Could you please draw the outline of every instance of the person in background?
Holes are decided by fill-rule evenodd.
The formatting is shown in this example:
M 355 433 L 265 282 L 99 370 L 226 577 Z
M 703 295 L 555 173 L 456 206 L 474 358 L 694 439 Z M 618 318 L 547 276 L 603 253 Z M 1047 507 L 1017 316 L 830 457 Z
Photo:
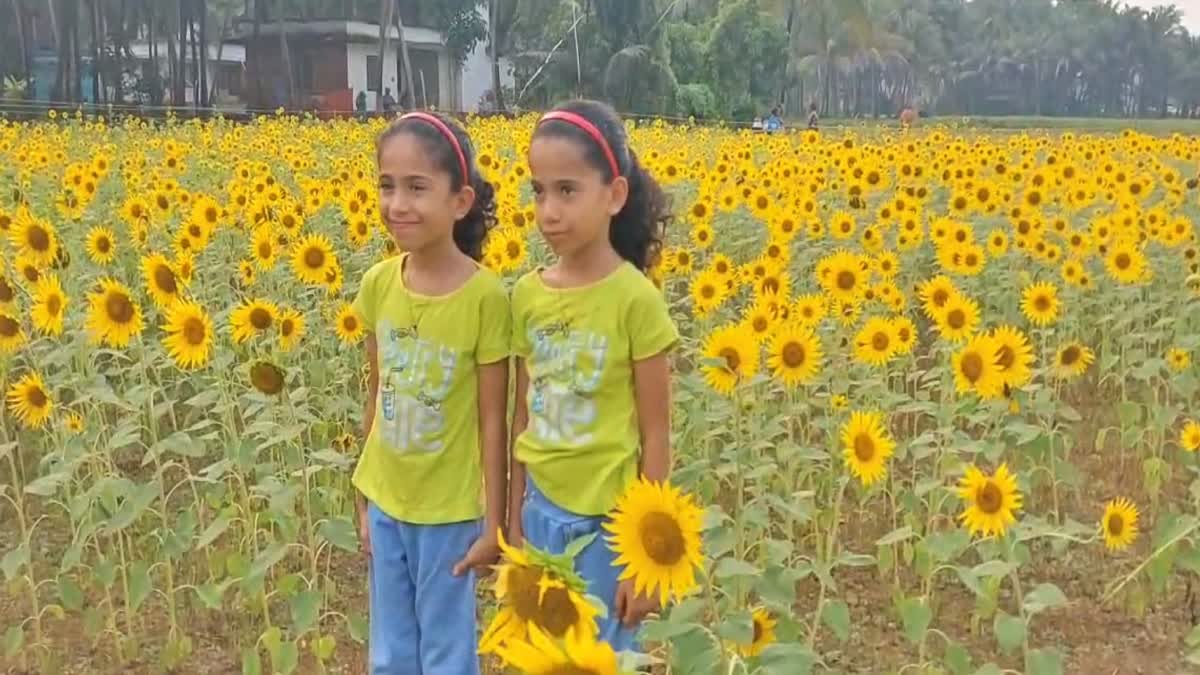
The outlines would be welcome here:
M 818 128 L 819 119 L 817 107 L 817 104 L 814 102 L 810 104 L 808 119 L 808 129 L 817 130 Z
M 761 117 L 757 116 L 753 118 L 751 126 L 752 131 L 757 132 L 763 131 L 764 126 L 763 121 Z
M 367 96 L 365 91 L 360 91 L 355 100 L 355 111 L 360 118 L 365 118 L 367 113 Z
M 390 114 L 396 109 L 396 100 L 391 93 L 390 88 L 385 88 L 382 103 L 383 111 Z
M 776 107 L 772 109 L 769 117 L 765 120 L 764 127 L 765 131 L 770 132 L 777 132 L 782 130 L 784 126 L 783 121 L 780 115 L 780 109 Z

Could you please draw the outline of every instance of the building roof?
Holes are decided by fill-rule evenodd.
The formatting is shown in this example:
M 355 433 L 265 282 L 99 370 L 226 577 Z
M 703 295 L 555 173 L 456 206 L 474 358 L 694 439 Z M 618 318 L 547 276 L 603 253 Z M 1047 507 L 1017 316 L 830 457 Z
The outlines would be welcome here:
M 379 24 L 359 21 L 352 21 L 333 19 L 319 20 L 287 20 L 283 22 L 289 36 L 353 42 L 379 43 Z M 428 46 L 444 46 L 445 40 L 441 32 L 430 28 L 405 26 L 405 36 L 409 45 Z M 235 22 L 234 32 L 228 43 L 244 44 L 254 39 L 253 21 L 240 19 Z M 272 36 L 277 39 L 279 30 L 279 22 L 263 22 L 259 28 L 260 37 Z M 394 25 L 388 28 L 392 40 L 398 40 L 398 32 Z

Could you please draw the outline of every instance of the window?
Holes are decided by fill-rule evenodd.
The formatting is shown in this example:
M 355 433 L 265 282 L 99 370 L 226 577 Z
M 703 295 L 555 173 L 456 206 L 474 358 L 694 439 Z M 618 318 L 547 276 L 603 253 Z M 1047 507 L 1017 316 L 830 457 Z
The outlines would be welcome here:
M 409 52 L 412 63 L 412 75 L 415 94 L 413 98 L 417 107 L 437 106 L 442 108 L 439 93 L 439 57 L 437 51 L 410 48 Z
M 368 55 L 366 58 L 366 71 L 367 90 L 378 93 L 382 91 L 381 83 L 380 60 L 378 55 Z

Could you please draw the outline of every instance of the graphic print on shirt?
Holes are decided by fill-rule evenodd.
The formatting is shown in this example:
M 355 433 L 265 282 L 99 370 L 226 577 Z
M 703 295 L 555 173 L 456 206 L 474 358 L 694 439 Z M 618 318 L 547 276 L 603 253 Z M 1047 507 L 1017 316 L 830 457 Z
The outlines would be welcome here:
M 445 413 L 442 405 L 449 393 L 458 360 L 458 354 L 455 350 L 419 337 L 409 328 L 397 328 L 387 321 L 380 321 L 377 333 L 379 340 L 380 399 L 377 420 L 381 441 L 394 451 L 400 453 L 435 453 L 444 450 Z
M 537 328 L 531 327 L 528 335 L 532 349 L 528 360 L 531 382 L 530 414 L 532 431 L 542 442 L 574 446 L 586 444 L 592 440 L 598 407 L 592 395 L 599 389 L 605 365 L 608 345 L 608 336 L 571 329 L 567 324 L 559 323 Z

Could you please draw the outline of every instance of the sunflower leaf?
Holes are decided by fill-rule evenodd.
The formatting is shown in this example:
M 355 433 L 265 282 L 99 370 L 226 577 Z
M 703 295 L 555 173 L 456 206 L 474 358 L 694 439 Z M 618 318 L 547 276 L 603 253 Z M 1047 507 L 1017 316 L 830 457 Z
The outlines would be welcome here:
M 572 540 L 565 548 L 563 555 L 573 560 L 596 539 L 597 533 L 594 532 Z
M 913 597 L 905 599 L 899 603 L 899 613 L 902 621 L 904 633 L 907 639 L 914 644 L 920 643 L 932 619 L 933 614 L 931 609 L 922 598 Z
M 1063 671 L 1063 657 L 1061 651 L 1056 648 L 1051 647 L 1031 650 L 1027 655 L 1026 664 L 1026 672 L 1030 675 L 1060 675 Z
M 805 675 L 811 672 L 817 657 L 809 648 L 801 644 L 793 643 L 776 643 L 768 646 L 759 656 L 759 663 L 764 673 L 768 675 Z
M 1001 611 L 997 613 L 993 623 L 993 630 L 999 645 L 1005 652 L 1011 651 L 1024 643 L 1026 628 L 1025 622 L 1019 617 L 1009 615 Z
M 1042 583 L 1025 596 L 1024 605 L 1026 613 L 1030 615 L 1068 603 L 1067 598 L 1056 585 L 1049 583 Z
M 847 603 L 841 600 L 836 600 L 826 603 L 821 609 L 821 619 L 834 633 L 840 641 L 846 641 L 850 635 L 850 611 Z

